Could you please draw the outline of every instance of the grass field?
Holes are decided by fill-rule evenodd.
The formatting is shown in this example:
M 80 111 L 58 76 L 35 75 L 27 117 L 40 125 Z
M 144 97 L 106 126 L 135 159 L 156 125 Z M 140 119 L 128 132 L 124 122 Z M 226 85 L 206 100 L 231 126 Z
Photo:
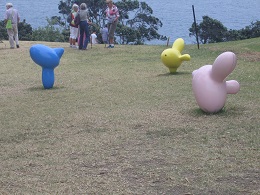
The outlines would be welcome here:
M 191 61 L 183 63 L 176 74 L 169 74 L 167 69 L 160 60 L 160 54 L 167 46 L 128 46 L 118 45 L 113 49 L 107 49 L 102 45 L 94 45 L 92 49 L 81 51 L 69 48 L 67 43 L 41 43 L 48 46 L 65 48 L 60 64 L 55 70 L 55 83 L 52 89 L 44 91 L 41 80 L 41 68 L 32 61 L 29 54 L 29 48 L 37 42 L 21 42 L 19 49 L 9 50 L 9 42 L 0 43 L 0 98 L 0 194 L 133 194 L 200 195 L 229 195 L 253 195 L 260 194 L 260 155 L 259 151 L 260 107 L 260 38 L 241 41 L 204 45 L 198 50 L 195 45 L 186 45 L 183 52 L 191 55 Z M 238 57 L 237 67 L 228 78 L 237 80 L 242 87 L 237 95 L 229 95 L 223 110 L 216 114 L 205 114 L 199 109 L 192 92 L 191 79 L 192 71 L 206 64 L 212 64 L 216 57 L 224 51 L 233 51 Z

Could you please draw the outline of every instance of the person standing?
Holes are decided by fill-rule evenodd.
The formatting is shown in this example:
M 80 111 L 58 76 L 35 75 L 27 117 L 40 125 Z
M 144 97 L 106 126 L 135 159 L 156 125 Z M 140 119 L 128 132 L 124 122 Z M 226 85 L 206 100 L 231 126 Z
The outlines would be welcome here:
M 106 0 L 107 8 L 105 12 L 108 20 L 108 30 L 109 44 L 108 48 L 114 48 L 114 35 L 118 21 L 119 17 L 119 12 L 118 8 L 114 5 L 112 0 Z
M 80 31 L 79 48 L 81 50 L 86 50 L 88 45 L 90 36 L 89 31 L 89 24 L 91 24 L 91 23 L 89 19 L 89 14 L 88 12 L 86 3 L 82 3 L 80 6 L 80 13 L 79 11 L 80 17 L 80 23 L 79 28 L 80 26 Z M 85 41 L 84 38 L 84 36 L 85 37 Z M 84 43 L 83 41 L 84 40 Z
M 77 19 L 79 13 L 78 12 L 78 6 L 77 4 L 73 4 L 71 14 L 70 12 L 71 16 L 70 29 L 70 36 L 69 40 L 70 44 L 70 47 L 74 48 L 78 48 L 76 46 L 76 41 L 78 34 L 78 25 L 77 25 L 75 20 Z
M 15 44 L 16 42 L 16 47 L 19 48 L 18 28 L 18 24 L 20 20 L 20 17 L 18 12 L 16 8 L 15 10 L 12 3 L 7 3 L 6 5 L 6 9 L 4 21 L 6 24 L 8 20 L 11 20 L 12 26 L 12 28 L 8 28 L 7 31 L 9 38 L 10 48 L 13 49 L 15 48 Z
M 108 32 L 107 23 L 104 28 L 101 30 L 102 40 L 106 45 L 108 42 Z

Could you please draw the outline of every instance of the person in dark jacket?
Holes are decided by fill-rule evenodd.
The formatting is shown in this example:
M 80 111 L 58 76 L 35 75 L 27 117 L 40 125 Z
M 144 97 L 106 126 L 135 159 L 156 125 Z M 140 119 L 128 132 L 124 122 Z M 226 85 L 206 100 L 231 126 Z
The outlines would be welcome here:
M 89 24 L 91 24 L 90 20 L 89 19 L 89 13 L 87 7 L 88 6 L 84 3 L 83 2 L 80 6 L 80 10 L 79 14 L 80 18 L 80 26 L 79 24 L 80 30 L 79 47 L 80 50 L 86 50 L 89 42 L 90 37 L 89 28 Z M 83 41 L 84 39 L 84 43 Z

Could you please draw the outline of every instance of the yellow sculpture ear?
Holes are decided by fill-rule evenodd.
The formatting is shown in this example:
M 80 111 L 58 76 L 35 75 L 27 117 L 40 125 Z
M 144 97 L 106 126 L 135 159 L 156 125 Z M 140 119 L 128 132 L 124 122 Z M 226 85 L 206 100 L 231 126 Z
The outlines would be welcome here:
M 173 44 L 172 48 L 174 48 L 179 51 L 182 52 L 182 51 L 184 47 L 184 40 L 182 38 L 178 38 L 178 40 L 177 38 Z
M 183 54 L 185 55 L 181 55 L 180 58 L 182 61 L 190 61 L 190 55 L 188 54 Z

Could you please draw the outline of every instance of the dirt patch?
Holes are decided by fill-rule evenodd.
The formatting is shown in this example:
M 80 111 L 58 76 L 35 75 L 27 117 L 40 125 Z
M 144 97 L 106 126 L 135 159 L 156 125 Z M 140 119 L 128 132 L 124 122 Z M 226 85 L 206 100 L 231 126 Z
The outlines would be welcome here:
M 255 190 L 255 191 L 259 190 L 259 187 L 257 187 L 259 183 L 260 178 L 259 173 L 258 171 L 248 171 L 248 172 L 241 175 L 236 176 L 222 177 L 217 179 L 216 182 L 229 184 L 231 186 L 240 186 L 240 188 L 244 189 L 248 189 Z
M 219 51 L 220 53 L 228 51 L 232 52 L 236 54 L 239 60 L 247 61 L 252 62 L 260 62 L 260 52 L 254 51 L 239 51 L 232 49 L 228 49 L 224 51 L 223 49 L 221 52 L 220 48 L 213 47 L 211 48 L 207 48 L 211 51 Z
M 239 53 L 238 56 L 241 60 L 252 62 L 260 62 L 260 52 L 242 52 L 244 53 Z

